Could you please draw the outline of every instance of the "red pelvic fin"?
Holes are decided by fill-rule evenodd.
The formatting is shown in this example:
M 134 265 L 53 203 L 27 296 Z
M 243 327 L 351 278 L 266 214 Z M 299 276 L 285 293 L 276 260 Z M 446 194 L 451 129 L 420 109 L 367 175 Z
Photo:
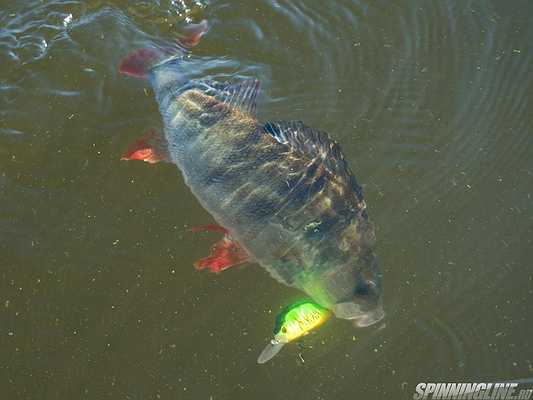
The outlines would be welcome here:
M 121 63 L 119 67 L 119 72 L 126 75 L 138 78 L 146 78 L 149 72 L 154 65 L 165 56 L 165 53 L 155 48 L 145 48 L 136 50 L 129 54 Z
M 197 227 L 191 228 L 191 232 L 203 232 L 207 231 L 224 233 L 224 237 L 212 247 L 210 255 L 195 262 L 194 267 L 198 270 L 208 269 L 211 272 L 218 273 L 231 267 L 240 265 L 251 260 L 251 258 L 236 240 L 231 237 L 226 229 L 217 225 L 211 224 Z
M 195 262 L 194 265 L 197 270 L 209 269 L 212 272 L 218 273 L 231 267 L 240 265 L 250 260 L 250 258 L 240 244 L 229 237 L 226 236 L 214 245 L 209 256 L 201 259 Z
M 209 30 L 209 26 L 207 20 L 204 19 L 197 24 L 189 24 L 183 28 L 183 35 L 178 41 L 179 44 L 187 49 L 194 47 L 200 42 L 202 36 Z
M 122 155 L 121 160 L 142 160 L 152 164 L 164 161 L 165 162 L 172 162 L 168 150 L 167 143 L 164 137 L 155 130 L 150 128 L 142 137 L 131 144 L 126 152 Z

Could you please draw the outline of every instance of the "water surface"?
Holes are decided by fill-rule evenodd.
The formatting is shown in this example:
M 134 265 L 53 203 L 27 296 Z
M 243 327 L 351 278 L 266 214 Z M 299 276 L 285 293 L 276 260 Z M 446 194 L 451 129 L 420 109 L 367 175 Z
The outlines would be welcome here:
M 6 399 L 351 399 L 411 398 L 417 382 L 508 380 L 533 376 L 532 314 L 533 202 L 533 55 L 533 3 L 493 1 L 322 1 L 318 0 L 88 1 L 2 1 L 0 14 L 0 390 Z M 117 75 L 117 64 L 131 50 L 174 42 L 185 24 L 208 18 L 212 28 L 188 61 L 199 75 L 258 77 L 263 82 L 258 114 L 261 120 L 298 119 L 330 133 L 340 143 L 355 174 L 364 187 L 369 213 L 376 226 L 387 316 L 381 325 L 358 331 L 345 321 L 333 320 L 295 345 L 287 346 L 272 362 L 258 367 L 255 359 L 271 335 L 274 317 L 282 307 L 304 296 L 275 282 L 255 264 L 213 275 L 193 270 L 193 261 L 206 255 L 217 235 L 191 235 L 186 228 L 213 222 L 187 189 L 174 165 L 119 162 L 120 154 L 149 127 L 161 128 L 160 116 L 146 83 Z

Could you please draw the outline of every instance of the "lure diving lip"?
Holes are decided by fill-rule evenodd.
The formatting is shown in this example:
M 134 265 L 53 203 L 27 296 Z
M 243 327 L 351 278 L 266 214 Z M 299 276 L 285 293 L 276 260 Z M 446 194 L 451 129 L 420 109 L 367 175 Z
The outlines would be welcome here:
M 265 363 L 274 357 L 281 349 L 286 344 L 306 335 L 311 331 L 324 323 L 331 315 L 330 311 L 313 302 L 305 301 L 298 302 L 287 307 L 277 316 L 274 331 L 274 337 L 261 353 L 257 360 L 259 364 Z

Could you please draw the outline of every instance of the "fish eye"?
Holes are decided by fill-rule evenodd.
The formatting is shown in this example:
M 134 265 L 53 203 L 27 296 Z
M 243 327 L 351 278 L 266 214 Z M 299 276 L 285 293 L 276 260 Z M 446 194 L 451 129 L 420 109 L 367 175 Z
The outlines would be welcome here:
M 370 280 L 368 280 L 359 283 L 356 288 L 354 294 L 354 301 L 364 307 L 373 306 L 378 303 L 379 295 L 379 289 L 376 284 L 376 283 Z
M 365 283 L 363 284 L 358 284 L 356 288 L 355 289 L 355 294 L 362 297 L 367 296 L 371 293 L 371 286 Z
M 285 327 L 284 327 L 281 329 L 282 333 L 286 333 L 287 332 L 287 328 Z

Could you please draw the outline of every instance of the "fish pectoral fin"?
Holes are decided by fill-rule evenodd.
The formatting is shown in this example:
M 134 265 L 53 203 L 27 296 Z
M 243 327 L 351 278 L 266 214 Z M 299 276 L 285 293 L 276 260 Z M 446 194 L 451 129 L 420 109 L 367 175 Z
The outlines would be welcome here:
M 168 146 L 164 137 L 154 129 L 149 129 L 142 137 L 131 144 L 126 152 L 122 155 L 121 160 L 141 160 L 152 164 L 160 162 L 172 162 L 168 150 Z
M 194 267 L 198 270 L 208 269 L 211 272 L 218 273 L 231 267 L 237 266 L 250 261 L 251 258 L 238 242 L 231 237 L 226 229 L 217 225 L 206 225 L 190 229 L 194 232 L 209 231 L 220 232 L 224 233 L 224 237 L 212 247 L 210 255 L 195 262 Z

